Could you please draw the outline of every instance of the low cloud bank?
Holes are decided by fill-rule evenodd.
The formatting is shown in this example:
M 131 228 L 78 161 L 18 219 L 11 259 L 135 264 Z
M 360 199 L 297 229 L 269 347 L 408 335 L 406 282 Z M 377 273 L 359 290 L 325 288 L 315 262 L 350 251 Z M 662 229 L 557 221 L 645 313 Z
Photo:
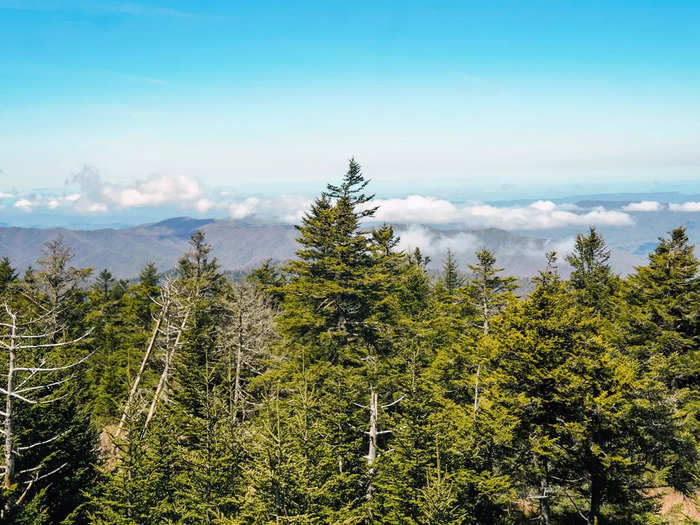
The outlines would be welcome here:
M 669 210 L 677 212 L 688 212 L 686 213 L 700 212 L 700 202 L 695 202 L 691 201 L 680 204 L 669 204 Z
M 104 182 L 95 170 L 85 167 L 81 172 L 75 175 L 69 182 L 80 187 L 79 197 L 73 202 L 75 211 L 91 213 L 98 212 L 105 212 L 111 209 L 127 209 L 137 207 L 172 205 L 194 205 L 203 195 L 203 188 L 196 180 L 183 176 L 153 176 L 143 180 L 137 180 L 129 184 L 115 184 Z
M 623 211 L 634 212 L 653 212 L 658 211 L 662 209 L 661 203 L 654 201 L 642 201 L 630 203 L 622 208 Z
M 59 210 L 80 214 L 106 214 L 114 211 L 150 207 L 172 207 L 201 214 L 217 211 L 217 217 L 225 214 L 234 219 L 258 217 L 290 223 L 298 223 L 313 201 L 307 196 L 285 195 L 270 198 L 250 197 L 238 197 L 230 193 L 208 189 L 195 179 L 187 176 L 156 175 L 128 183 L 111 183 L 103 180 L 95 169 L 86 167 L 67 181 L 67 190 L 62 194 L 0 192 L 0 205 L 28 213 L 38 209 Z M 656 201 L 631 202 L 621 209 L 607 209 L 603 206 L 583 208 L 571 203 L 556 204 L 544 199 L 527 205 L 497 206 L 476 202 L 457 204 L 441 198 L 419 195 L 412 195 L 404 198 L 377 199 L 371 204 L 379 207 L 374 220 L 398 224 L 457 225 L 464 228 L 480 229 L 492 227 L 511 231 L 524 230 L 542 230 L 569 227 L 604 226 L 633 226 L 635 221 L 629 212 L 656 212 L 668 209 L 674 212 L 700 212 L 700 202 L 665 205 Z
M 399 232 L 400 240 L 399 249 L 409 252 L 418 247 L 423 254 L 428 256 L 435 260 L 444 256 L 448 249 L 452 250 L 456 255 L 470 255 L 480 248 L 481 242 L 479 238 L 475 235 L 467 232 L 459 232 L 456 234 L 449 234 L 440 232 L 432 231 L 423 226 L 412 225 L 406 229 Z
M 380 207 L 376 216 L 377 220 L 395 223 L 462 224 L 471 227 L 493 227 L 509 230 L 532 230 L 557 228 L 569 226 L 627 226 L 635 224 L 632 217 L 626 213 L 598 207 L 584 213 L 575 213 L 567 206 L 558 206 L 550 201 L 537 201 L 527 206 L 500 207 L 479 203 L 470 203 L 458 205 L 442 199 L 414 195 L 401 199 L 379 199 L 374 203 Z
M 402 229 L 398 233 L 400 237 L 399 249 L 410 252 L 416 248 L 420 249 L 423 255 L 429 256 L 432 260 L 431 267 L 438 270 L 444 261 L 448 248 L 453 252 L 459 265 L 464 269 L 475 260 L 475 252 L 488 244 L 494 250 L 499 258 L 503 258 L 511 266 L 515 264 L 527 267 L 532 274 L 544 266 L 545 253 L 554 251 L 558 254 L 561 267 L 566 267 L 565 256 L 572 252 L 575 244 L 575 237 L 568 237 L 557 241 L 531 239 L 522 237 L 513 242 L 499 243 L 497 239 L 479 235 L 469 232 L 445 232 L 414 224 Z

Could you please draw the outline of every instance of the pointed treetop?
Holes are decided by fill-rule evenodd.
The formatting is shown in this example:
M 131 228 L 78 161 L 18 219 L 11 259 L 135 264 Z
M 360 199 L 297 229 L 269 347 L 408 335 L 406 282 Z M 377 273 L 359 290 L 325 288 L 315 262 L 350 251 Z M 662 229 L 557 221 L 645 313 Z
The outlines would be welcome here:
M 545 254 L 546 264 L 545 269 L 539 272 L 537 276 L 533 277 L 532 280 L 535 284 L 546 288 L 555 283 L 559 282 L 558 266 L 557 261 L 558 259 L 556 251 L 550 251 Z
M 400 237 L 396 235 L 392 226 L 385 223 L 384 224 L 372 232 L 372 236 L 375 243 L 381 250 L 384 255 L 388 256 L 395 252 L 393 251 L 398 245 L 400 241 Z
M 327 191 L 323 193 L 323 196 L 333 200 L 346 200 L 350 206 L 354 207 L 359 206 L 361 209 L 357 217 L 370 217 L 374 215 L 378 207 L 373 207 L 365 208 L 363 205 L 371 201 L 376 196 L 373 194 L 367 195 L 363 192 L 370 181 L 363 176 L 360 165 L 352 157 L 349 162 L 349 166 L 341 184 L 337 186 L 330 184 L 327 185 Z
M 424 256 L 421 251 L 417 246 L 413 251 L 413 252 L 409 254 L 409 262 L 417 265 L 425 270 L 428 264 L 430 263 L 431 259 L 429 256 Z
M 11 265 L 9 258 L 5 256 L 0 261 L 0 293 L 4 292 L 10 284 L 17 279 L 17 274 L 15 270 Z
M 159 282 L 159 274 L 156 266 L 154 262 L 148 262 L 143 268 L 140 272 L 139 276 L 139 280 L 142 285 L 149 288 L 157 287 Z
M 566 257 L 567 262 L 575 269 L 572 275 L 572 281 L 577 280 L 584 280 L 587 275 L 596 270 L 601 271 L 610 269 L 608 262 L 610 258 L 610 251 L 604 239 L 597 231 L 594 227 L 590 227 L 588 236 L 581 234 L 577 235 L 574 249 L 572 253 Z
M 442 281 L 448 293 L 453 294 L 460 287 L 464 284 L 464 280 L 460 275 L 458 269 L 458 265 L 452 249 L 448 247 L 445 260 L 443 264 L 443 274 Z
M 104 297 L 107 298 L 111 289 L 115 282 L 112 274 L 105 268 L 100 272 L 96 278 L 95 283 L 95 288 L 103 293 Z
M 613 273 L 609 263 L 610 257 L 610 251 L 605 241 L 595 228 L 591 227 L 588 235 L 579 234 L 576 239 L 574 250 L 566 259 L 573 269 L 570 275 L 570 282 L 577 295 L 579 301 L 583 306 L 590 307 L 599 312 L 610 312 L 612 307 L 612 299 L 618 285 L 618 277 Z

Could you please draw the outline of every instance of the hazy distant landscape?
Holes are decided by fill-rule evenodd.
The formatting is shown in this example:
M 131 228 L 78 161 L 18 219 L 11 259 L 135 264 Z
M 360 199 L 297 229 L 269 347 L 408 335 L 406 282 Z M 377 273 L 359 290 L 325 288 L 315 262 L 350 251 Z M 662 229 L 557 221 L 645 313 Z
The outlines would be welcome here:
M 146 263 L 154 262 L 161 271 L 172 270 L 184 250 L 191 234 L 200 228 L 205 233 L 219 262 L 226 271 L 246 272 L 268 259 L 281 263 L 293 257 L 297 233 L 291 221 L 283 222 L 271 215 L 252 215 L 244 219 L 175 217 L 144 224 L 133 224 L 107 228 L 100 225 L 106 218 L 86 215 L 38 216 L 16 211 L 0 215 L 5 220 L 0 229 L 0 255 L 6 255 L 22 271 L 35 262 L 46 242 L 60 235 L 75 249 L 75 264 L 99 269 L 108 268 L 119 278 L 134 278 Z M 511 229 L 470 227 L 463 223 L 408 222 L 404 219 L 395 224 L 404 251 L 417 247 L 432 259 L 429 268 L 438 271 L 448 248 L 454 252 L 462 270 L 474 261 L 474 254 L 480 247 L 487 247 L 498 255 L 502 265 L 511 273 L 521 278 L 531 277 L 544 267 L 544 252 L 554 249 L 563 256 L 571 250 L 575 236 L 586 230 L 586 224 L 528 228 L 527 222 L 514 224 Z M 604 235 L 614 254 L 613 263 L 615 271 L 626 274 L 645 261 L 647 255 L 656 245 L 657 238 L 678 226 L 686 226 L 691 241 L 700 238 L 700 212 L 671 211 L 669 204 L 699 201 L 699 195 L 665 194 L 610 194 L 550 200 L 564 210 L 573 210 L 580 215 L 603 209 L 624 213 L 631 220 L 621 225 L 600 225 L 592 222 Z M 526 208 L 535 201 L 491 202 L 496 209 L 515 210 Z M 132 222 L 164 210 L 133 210 L 130 217 L 113 216 L 112 220 L 128 220 Z M 636 211 L 634 202 L 659 203 L 650 211 Z M 75 226 L 47 227 L 52 221 Z M 564 263 L 562 270 L 566 275 L 569 271 Z M 506 218 L 502 226 L 509 226 Z

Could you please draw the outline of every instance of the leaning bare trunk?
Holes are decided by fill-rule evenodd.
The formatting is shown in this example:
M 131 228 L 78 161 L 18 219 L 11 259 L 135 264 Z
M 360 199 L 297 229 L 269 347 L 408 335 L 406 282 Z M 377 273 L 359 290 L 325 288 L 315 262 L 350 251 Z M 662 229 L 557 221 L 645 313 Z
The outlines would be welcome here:
M 115 435 L 118 438 L 126 421 L 128 414 L 131 408 L 143 374 L 152 351 L 166 311 L 164 306 L 156 323 L 150 339 L 139 370 L 135 378 L 130 391 L 129 396 L 122 415 L 117 429 Z
M 160 378 L 145 421 L 142 433 L 144 435 L 151 420 L 155 413 L 157 405 L 168 380 L 173 359 L 180 340 L 181 335 L 185 328 L 187 321 L 189 312 L 186 312 L 173 345 L 171 349 L 166 349 L 166 352 L 164 368 Z

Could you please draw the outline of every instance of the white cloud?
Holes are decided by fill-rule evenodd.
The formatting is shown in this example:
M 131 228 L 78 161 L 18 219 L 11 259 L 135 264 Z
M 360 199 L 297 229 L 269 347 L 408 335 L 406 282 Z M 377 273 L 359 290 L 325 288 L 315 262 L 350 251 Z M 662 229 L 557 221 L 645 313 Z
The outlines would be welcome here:
M 255 214 L 259 207 L 261 202 L 260 199 L 254 197 L 250 197 L 241 202 L 233 203 L 229 204 L 229 215 L 234 219 L 242 219 Z
M 198 212 L 205 213 L 210 210 L 220 207 L 221 204 L 207 198 L 201 198 L 196 201 L 194 205 Z
M 378 199 L 373 204 L 380 206 L 375 218 L 380 221 L 402 223 L 447 224 L 456 223 L 471 227 L 494 227 L 510 230 L 524 230 L 545 229 L 572 226 L 624 226 L 634 224 L 633 218 L 624 212 L 607 210 L 601 207 L 596 208 L 588 212 L 579 214 L 558 208 L 552 201 L 537 201 L 527 206 L 501 207 L 478 203 L 468 203 L 461 206 L 439 198 L 413 195 L 402 199 Z
M 83 210 L 88 213 L 103 213 L 108 211 L 108 207 L 104 204 L 100 203 L 85 203 Z
M 212 208 L 213 203 L 203 197 L 203 189 L 197 180 L 181 175 L 173 176 L 163 175 L 155 176 L 125 184 L 116 184 L 103 181 L 98 172 L 91 167 L 85 167 L 68 182 L 79 185 L 80 191 L 63 198 L 65 202 L 70 203 L 75 211 L 85 213 L 105 212 L 112 208 L 121 209 L 170 205 L 190 206 L 196 209 L 201 209 L 205 211 Z
M 160 175 L 121 184 L 104 181 L 94 169 L 86 167 L 68 182 L 78 186 L 80 190 L 61 195 L 37 194 L 21 195 L 14 207 L 28 211 L 41 207 L 53 210 L 62 209 L 85 214 L 98 213 L 142 207 L 172 206 L 204 214 L 216 210 L 226 210 L 232 219 L 243 219 L 255 216 L 294 224 L 299 222 L 312 203 L 310 198 L 297 195 L 285 195 L 269 198 L 250 196 L 236 197 L 228 192 L 206 190 L 197 180 L 183 175 Z M 623 226 L 635 224 L 632 217 L 625 212 L 598 207 L 590 210 L 581 210 L 568 204 L 558 205 L 551 201 L 543 200 L 520 206 L 495 206 L 478 202 L 458 204 L 432 196 L 412 195 L 405 198 L 378 199 L 367 205 L 380 207 L 373 220 L 401 224 L 454 224 L 468 228 L 484 228 L 493 227 L 509 230 L 534 230 L 567 227 L 596 226 Z
M 295 195 L 283 195 L 270 199 L 265 199 L 254 197 L 249 197 L 243 200 L 237 201 L 233 201 L 228 204 L 228 209 L 230 217 L 234 219 L 242 219 L 253 216 L 262 216 L 279 220 L 283 222 L 294 224 L 300 222 L 305 212 L 311 207 L 312 200 L 307 197 Z
M 622 208 L 623 211 L 634 212 L 653 212 L 661 210 L 661 204 L 656 201 L 641 201 L 639 202 L 633 202 L 628 204 Z
M 125 184 L 112 183 L 104 181 L 96 170 L 86 167 L 70 179 L 66 184 L 77 186 L 79 191 L 63 195 L 47 193 L 35 193 L 22 195 L 14 204 L 15 208 L 30 211 L 37 208 L 44 208 L 54 210 L 62 209 L 84 214 L 98 213 L 142 207 L 174 206 L 187 210 L 193 210 L 203 214 L 213 210 L 227 210 L 233 219 L 242 219 L 253 216 L 258 216 L 290 223 L 298 223 L 312 202 L 308 197 L 283 195 L 273 198 L 243 197 L 236 199 L 232 192 L 214 191 L 206 192 L 204 187 L 195 179 L 181 175 L 173 176 L 155 176 Z
M 415 225 L 411 225 L 406 229 L 398 232 L 400 237 L 399 249 L 406 251 L 410 251 L 418 247 L 423 254 L 435 259 L 444 256 L 448 248 L 452 250 L 456 255 L 473 254 L 480 246 L 480 242 L 477 236 L 466 232 L 461 232 L 451 235 L 431 230 L 423 226 Z
M 700 212 L 700 202 L 695 201 L 691 201 L 680 204 L 670 204 L 668 208 L 672 211 L 681 212 Z
M 0 199 L 5 199 L 14 198 L 15 196 L 14 194 L 8 193 L 0 192 Z
M 30 211 L 35 204 L 35 202 L 33 202 L 25 198 L 23 198 L 16 201 L 13 206 L 16 208 L 26 211 Z

